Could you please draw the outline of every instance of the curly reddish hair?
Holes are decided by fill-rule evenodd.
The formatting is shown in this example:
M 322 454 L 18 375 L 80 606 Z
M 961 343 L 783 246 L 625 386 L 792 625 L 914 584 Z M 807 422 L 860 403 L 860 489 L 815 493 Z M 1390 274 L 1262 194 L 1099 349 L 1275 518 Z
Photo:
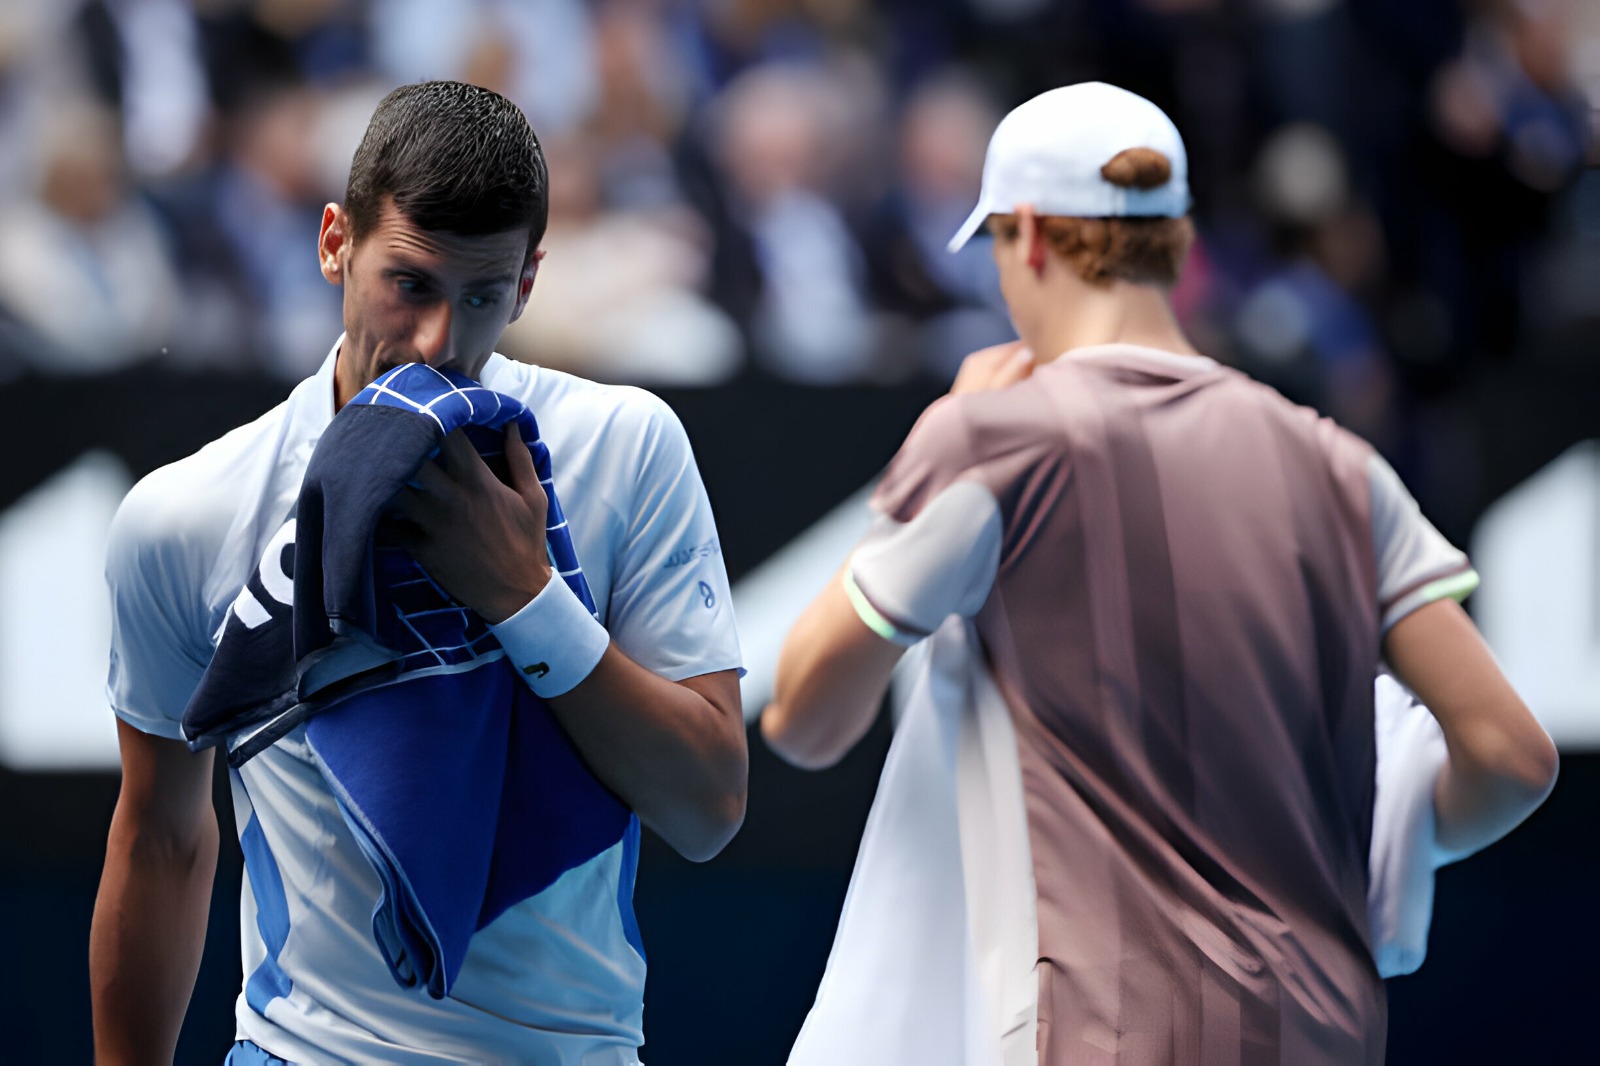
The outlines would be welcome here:
M 1196 234 L 1189 218 L 1148 217 L 1083 218 L 1060 216 L 1041 216 L 1038 227 L 1053 251 L 1073 266 L 1084 281 L 1102 286 L 1117 280 L 1167 287 L 1176 284 Z M 1150 148 L 1131 148 L 1119 153 L 1101 168 L 1101 176 L 1118 187 L 1146 190 L 1163 185 L 1171 176 L 1171 163 L 1165 155 Z M 1014 240 L 1019 230 L 1016 215 L 996 214 L 987 219 L 990 232 L 999 238 Z

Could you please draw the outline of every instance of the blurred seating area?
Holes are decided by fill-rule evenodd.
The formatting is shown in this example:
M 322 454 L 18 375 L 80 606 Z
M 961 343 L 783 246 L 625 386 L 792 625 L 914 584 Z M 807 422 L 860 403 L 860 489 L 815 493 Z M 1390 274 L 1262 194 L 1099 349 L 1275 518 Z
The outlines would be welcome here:
M 715 386 L 748 375 L 813 386 L 944 382 L 964 353 L 1011 335 L 982 240 L 953 257 L 943 246 L 976 197 L 986 137 L 1008 107 L 1053 85 L 1101 77 L 1148 95 L 1172 114 L 1188 140 L 1200 241 L 1176 300 L 1199 346 L 1339 418 L 1380 445 L 1430 500 L 1455 494 L 1474 427 L 1462 390 L 1498 368 L 1592 353 L 1600 314 L 1600 5 L 1576 0 L 662 0 L 7 0 L 0 24 L 0 375 L 87 375 L 148 363 L 294 381 L 316 366 L 339 327 L 339 293 L 321 280 L 312 251 L 321 205 L 341 197 L 349 158 L 375 100 L 396 83 L 445 76 L 488 84 L 521 103 L 546 147 L 553 171 L 548 256 L 528 313 L 505 337 L 507 354 L 607 380 L 661 387 Z

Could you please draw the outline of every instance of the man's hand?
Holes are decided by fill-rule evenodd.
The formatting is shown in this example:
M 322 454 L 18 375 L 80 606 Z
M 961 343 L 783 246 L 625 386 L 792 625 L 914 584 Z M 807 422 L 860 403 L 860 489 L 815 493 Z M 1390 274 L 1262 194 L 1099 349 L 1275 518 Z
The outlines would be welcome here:
M 963 361 L 950 390 L 951 395 L 1003 389 L 1030 376 L 1035 366 L 1033 354 L 1020 339 L 982 349 L 967 356 Z
M 553 575 L 544 538 L 548 500 L 538 478 L 531 455 L 514 423 L 505 430 L 505 455 L 511 484 L 500 483 L 460 429 L 445 437 L 435 461 L 424 463 L 414 479 L 415 486 L 402 489 L 392 502 L 397 540 L 451 596 L 494 625 L 514 615 L 542 590 Z
M 698 862 L 718 853 L 742 823 L 747 772 L 746 740 L 736 671 L 730 670 L 670 681 L 637 664 L 612 644 L 591 673 L 576 687 L 545 702 L 594 774 L 681 854 Z M 397 539 L 446 591 L 495 626 L 523 609 L 554 577 L 544 537 L 548 502 L 528 449 L 514 425 L 506 427 L 505 451 L 510 485 L 501 484 L 460 430 L 448 435 L 439 452 L 392 501 Z

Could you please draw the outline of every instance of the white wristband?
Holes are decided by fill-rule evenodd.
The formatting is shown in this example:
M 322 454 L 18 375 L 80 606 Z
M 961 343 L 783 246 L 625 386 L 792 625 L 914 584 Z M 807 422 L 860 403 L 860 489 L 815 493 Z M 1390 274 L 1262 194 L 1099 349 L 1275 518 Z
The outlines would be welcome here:
M 561 576 L 554 573 L 544 589 L 514 615 L 490 628 L 518 672 L 536 695 L 547 698 L 563 695 L 581 683 L 599 663 L 610 642 L 608 631 L 594 618 Z

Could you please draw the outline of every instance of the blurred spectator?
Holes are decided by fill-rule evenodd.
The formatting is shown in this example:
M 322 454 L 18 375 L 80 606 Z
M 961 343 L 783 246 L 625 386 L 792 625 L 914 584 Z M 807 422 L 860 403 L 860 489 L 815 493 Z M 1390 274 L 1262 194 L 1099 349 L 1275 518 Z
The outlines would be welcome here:
M 383 0 L 375 6 L 360 0 L 243 0 L 213 0 L 217 7 L 243 7 L 246 20 L 266 34 L 288 45 L 300 73 L 312 84 L 326 86 L 365 70 L 368 64 L 367 21 L 386 12 L 390 0 Z
M 0 152 L 0 199 L 34 194 L 37 178 L 37 146 L 46 128 L 46 112 L 63 99 L 93 96 L 82 48 L 73 32 L 77 6 L 57 0 L 9 0 L 0 6 L 0 144 L 7 149 Z
M 1557 331 L 1574 322 L 1587 321 L 1593 327 L 1600 327 L 1600 166 L 1590 166 L 1558 201 L 1554 215 L 1553 239 L 1543 247 L 1531 266 L 1527 288 L 1525 330 L 1532 335 Z M 1589 351 L 1586 358 L 1594 358 L 1594 351 Z
M 338 290 L 328 286 L 318 270 L 315 248 L 322 207 L 328 199 L 342 199 L 343 189 L 318 188 L 308 133 L 317 127 L 321 100 L 310 89 L 285 86 L 265 93 L 236 116 L 232 125 L 231 149 L 218 184 L 216 206 L 219 224 L 242 268 L 253 300 L 257 326 L 272 371 L 295 380 L 315 370 L 341 327 L 342 309 Z
M 559 193 L 534 310 L 511 336 L 522 356 L 622 380 L 716 382 L 743 365 L 805 383 L 883 381 L 918 372 L 944 377 L 963 352 L 1009 334 L 983 244 L 949 257 L 942 245 L 975 196 L 983 144 L 1003 103 L 1065 82 L 1105 77 L 1169 104 L 1188 137 L 1201 238 L 1176 300 L 1185 324 L 1210 352 L 1238 362 L 1381 441 L 1393 435 L 1397 412 L 1453 395 L 1485 359 L 1516 359 L 1530 332 L 1594 314 L 1600 111 L 1600 5 L 1584 0 L 1436 0 L 1403 6 L 1332 0 L 1122 0 L 1088 5 L 1006 0 L 9 0 L 0 7 L 0 140 L 33 150 L 0 152 L 1 258 L 63 226 L 82 254 L 56 253 L 85 287 L 117 260 L 108 249 L 160 245 L 164 225 L 177 253 L 141 256 L 153 266 L 80 314 L 41 294 L 55 274 L 11 268 L 3 293 L 14 321 L 108 365 L 166 345 L 172 358 L 299 376 L 322 355 L 339 322 L 339 292 L 321 281 L 310 253 L 321 203 L 342 196 L 344 163 L 373 100 L 398 81 L 463 76 L 516 98 L 550 146 Z M 83 97 L 110 108 L 117 152 L 65 151 L 51 130 L 60 102 Z M 60 157 L 48 182 L 36 162 L 47 145 Z M 94 185 L 119 190 L 95 209 Z M 183 317 L 172 321 L 175 271 Z
M 385 0 L 371 5 L 367 23 L 377 70 L 392 84 L 442 78 L 468 80 L 498 91 L 520 104 L 540 138 L 556 137 L 577 127 L 591 111 L 600 89 L 595 63 L 591 15 L 586 0 Z
M 226 369 L 264 371 L 294 381 L 315 369 L 341 328 L 340 292 L 322 280 L 314 251 L 323 204 L 343 197 L 344 171 L 326 164 L 328 153 L 354 144 L 324 145 L 325 113 L 337 96 L 310 83 L 306 71 L 325 42 L 340 38 L 339 28 L 316 22 L 338 8 L 324 0 L 265 0 L 251 5 L 217 5 L 202 18 L 214 104 L 206 163 L 152 187 L 178 239 L 186 293 L 184 333 L 175 354 L 181 361 L 210 363 Z
M 874 324 L 866 298 L 864 257 L 839 205 L 828 194 L 853 146 L 847 143 L 852 103 L 841 84 L 821 68 L 770 64 L 750 70 L 731 83 L 714 106 L 712 154 L 729 184 L 736 220 L 752 242 L 763 285 L 750 325 L 756 355 L 770 372 L 786 379 L 807 384 L 837 384 L 871 377 L 876 354 Z
M 0 305 L 57 349 L 41 371 L 81 373 L 111 370 L 155 353 L 171 341 L 179 308 L 179 288 L 166 238 L 157 217 L 130 182 L 118 124 L 112 114 L 86 100 L 60 103 L 50 118 L 38 150 L 35 195 L 15 198 L 0 210 Z
M 1359 95 L 1352 92 L 1347 77 L 1357 56 L 1345 0 L 1254 0 L 1253 50 L 1266 90 L 1262 103 L 1274 121 L 1299 121 L 1316 123 L 1347 142 L 1352 137 L 1351 109 Z
M 508 331 L 503 349 L 514 356 L 604 380 L 657 385 L 707 385 L 721 383 L 741 369 L 745 342 L 731 319 L 702 295 L 710 279 L 711 233 L 705 221 L 686 203 L 674 154 L 690 106 L 690 78 L 661 5 L 640 0 L 607 0 L 592 9 L 592 44 L 599 91 L 579 131 L 545 138 L 551 169 L 551 218 L 543 245 L 552 262 L 541 274 L 526 315 Z
M 1588 123 L 1585 104 L 1571 80 L 1569 45 L 1577 5 L 1565 0 L 1485 0 L 1467 25 L 1460 54 L 1436 71 L 1423 104 L 1428 138 L 1417 150 L 1415 222 L 1399 222 L 1412 230 L 1397 246 L 1405 248 L 1424 287 L 1440 297 L 1449 311 L 1452 354 L 1457 361 L 1509 358 L 1517 348 L 1530 243 L 1549 232 L 1551 194 L 1573 180 L 1587 153 Z
M 915 363 L 938 380 L 951 380 L 961 359 L 970 352 L 1015 336 L 1004 309 L 987 240 L 971 241 L 953 256 L 945 248 L 976 202 L 981 182 L 983 156 L 1000 114 L 998 108 L 974 78 L 955 71 L 929 78 L 912 91 L 904 107 L 899 128 L 899 178 L 874 213 L 866 236 L 874 298 L 879 306 L 907 317 L 915 326 L 906 337 Z
M 862 43 L 872 29 L 872 5 L 866 0 L 705 0 L 694 7 L 694 18 L 683 27 L 704 85 L 717 91 L 749 69 L 766 64 L 814 66 L 824 63 L 837 44 Z
M 602 205 L 598 154 L 592 141 L 576 136 L 545 144 L 550 167 L 550 219 L 542 246 L 546 253 L 525 313 L 504 335 L 500 350 L 507 355 L 604 381 L 676 386 L 720 384 L 736 373 L 742 364 L 743 342 L 733 322 L 698 294 L 707 272 L 707 235 L 697 216 L 681 206 L 609 208 Z
M 1577 105 L 1569 78 L 1568 28 L 1573 12 L 1569 0 L 1497 0 L 1470 26 L 1464 54 L 1441 69 L 1434 82 L 1430 102 L 1432 125 L 1443 144 L 1463 158 L 1480 159 L 1498 155 L 1511 175 L 1531 189 L 1547 193 L 1560 187 L 1584 160 L 1587 119 Z
M 1238 312 L 1239 351 L 1246 368 L 1300 401 L 1313 404 L 1381 447 L 1392 444 L 1392 381 L 1378 328 L 1359 298 L 1375 293 L 1384 269 L 1384 244 L 1376 219 L 1352 189 L 1341 147 L 1324 128 L 1299 122 L 1276 131 L 1263 148 L 1254 173 L 1255 194 L 1271 229 L 1275 253 L 1272 265 L 1246 295 Z
M 1572 81 L 1579 91 L 1588 108 L 1588 148 L 1586 163 L 1591 168 L 1600 167 L 1600 4 L 1575 5 L 1571 10 L 1571 23 L 1568 41 Z
M 597 178 L 605 203 L 625 209 L 678 205 L 683 199 L 672 151 L 684 128 L 690 106 L 691 76 L 660 5 L 646 0 L 610 0 L 595 6 L 594 51 L 599 92 L 584 127 L 596 153 Z
M 1526 322 L 1531 331 L 1548 334 L 1574 322 L 1587 322 L 1591 331 L 1600 328 L 1600 3 L 1575 3 L 1566 9 L 1565 43 L 1571 81 L 1587 111 L 1586 169 L 1554 205 L 1552 236 L 1529 273 Z M 1584 352 L 1587 344 L 1571 344 L 1567 351 Z
M 82 47 L 88 81 L 103 101 L 121 113 L 126 156 L 133 171 L 143 177 L 167 174 L 191 162 L 207 115 L 208 95 L 198 26 L 192 5 L 182 0 L 85 0 L 79 6 L 74 26 Z

